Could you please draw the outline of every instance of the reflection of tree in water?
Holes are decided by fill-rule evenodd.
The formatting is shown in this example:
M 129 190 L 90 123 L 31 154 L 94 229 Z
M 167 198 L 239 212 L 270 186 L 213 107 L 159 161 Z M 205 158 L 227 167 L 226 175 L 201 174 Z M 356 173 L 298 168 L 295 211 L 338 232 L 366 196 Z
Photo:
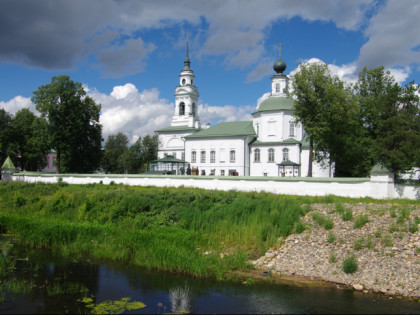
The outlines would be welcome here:
M 191 312 L 192 306 L 192 293 L 190 287 L 186 281 L 182 286 L 174 287 L 169 290 L 169 294 L 171 305 L 171 311 L 175 313 L 179 313 L 184 311 L 189 312 Z
M 14 268 L 9 274 L 8 280 L 12 279 L 20 285 L 22 291 L 29 291 L 26 302 L 32 304 L 25 306 L 15 302 L 14 307 L 15 312 L 22 313 L 32 312 L 41 313 L 57 313 L 58 310 L 76 313 L 81 311 L 80 304 L 77 299 L 88 292 L 96 292 L 98 288 L 99 276 L 99 269 L 98 265 L 87 263 L 78 263 L 67 258 L 52 254 L 50 251 L 41 249 L 31 249 L 27 247 L 15 245 L 12 250 L 7 252 L 9 258 L 12 259 Z M 22 260 L 21 257 L 27 257 Z M 4 255 L 3 251 L 0 255 Z

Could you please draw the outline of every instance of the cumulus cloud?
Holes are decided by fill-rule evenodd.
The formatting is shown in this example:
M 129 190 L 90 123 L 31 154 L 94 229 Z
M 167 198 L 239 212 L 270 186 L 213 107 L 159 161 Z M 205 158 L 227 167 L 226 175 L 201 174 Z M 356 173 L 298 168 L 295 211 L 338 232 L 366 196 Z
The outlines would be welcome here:
M 170 125 L 170 123 L 173 113 L 173 104 L 159 97 L 159 92 L 157 89 L 145 90 L 140 92 L 131 82 L 121 86 L 114 87 L 112 92 L 108 95 L 95 90 L 88 91 L 88 95 L 92 97 L 96 102 L 101 104 L 101 109 L 100 122 L 103 126 L 103 136 L 105 140 L 109 135 L 121 132 L 125 133 L 128 137 L 131 143 L 135 142 L 139 137 L 154 133 L 154 131 Z
M 121 132 L 125 133 L 132 144 L 139 138 L 148 134 L 152 134 L 157 130 L 170 126 L 172 118 L 174 114 L 174 104 L 165 99 L 160 98 L 158 89 L 154 89 L 139 91 L 135 85 L 128 83 L 122 86 L 115 86 L 109 95 L 100 92 L 94 89 L 89 91 L 88 95 L 92 97 L 96 102 L 101 104 L 101 111 L 100 122 L 103 126 L 103 136 L 105 140 L 109 135 Z M 221 121 L 251 120 L 252 106 L 244 106 L 240 108 L 231 105 L 221 106 L 201 105 L 198 105 L 198 114 L 203 125 L 211 122 L 212 125 Z
M 114 46 L 101 50 L 98 54 L 98 59 L 105 76 L 116 77 L 120 76 L 122 72 L 126 75 L 134 74 L 142 71 L 145 66 L 144 59 L 157 48 L 154 44 L 145 44 L 141 38 L 136 39 L 129 39 L 119 46 Z
M 420 53 L 418 48 L 420 44 L 420 33 L 418 30 L 420 26 L 420 2 L 416 0 L 408 0 L 404 1 L 387 1 L 385 5 L 370 19 L 370 23 L 364 33 L 369 40 L 363 45 L 360 51 L 360 57 L 357 62 L 359 71 L 365 66 L 371 67 L 384 66 L 389 69 L 397 66 L 408 67 L 413 63 L 420 64 Z M 404 72 L 408 72 L 410 68 L 405 68 Z M 394 69 L 395 73 L 402 74 Z
M 254 107 L 249 105 L 237 107 L 232 105 L 218 106 L 211 106 L 206 104 L 204 105 L 198 105 L 198 112 L 202 125 L 209 123 L 212 125 L 214 125 L 220 122 L 225 121 L 231 122 L 232 121 L 247 121 L 252 119 L 251 113 L 254 112 Z
M 327 64 L 332 74 L 337 76 L 343 81 L 349 83 L 355 83 L 358 79 L 359 69 L 356 62 L 339 66 L 334 64 Z M 396 82 L 400 83 L 400 84 L 404 82 L 408 77 L 410 72 L 410 68 L 408 67 L 400 68 L 402 67 L 385 68 L 386 71 L 390 71 L 391 75 L 395 78 Z M 325 62 L 317 58 L 312 58 L 303 61 L 304 64 L 321 63 L 326 64 Z M 299 71 L 300 67 L 298 67 L 291 71 L 290 76 L 292 77 L 295 73 Z
M 315 0 L 306 2 L 291 0 L 264 0 L 258 1 L 240 0 L 229 0 L 221 2 L 202 0 L 192 1 L 188 0 L 172 1 L 155 0 L 151 1 L 120 1 L 92 0 L 88 2 L 80 0 L 57 0 L 53 1 L 41 0 L 35 2 L 30 0 L 4 0 L 0 12 L 0 44 L 2 48 L 0 55 L 0 61 L 14 62 L 46 69 L 69 69 L 78 61 L 91 55 L 105 75 L 113 77 L 140 72 L 144 69 L 148 55 L 156 49 L 157 43 L 146 42 L 139 31 L 167 28 L 185 22 L 190 23 L 195 27 L 202 40 L 198 53 L 202 55 L 219 55 L 225 58 L 224 64 L 229 67 L 246 67 L 259 62 L 266 53 L 264 46 L 267 31 L 276 20 L 297 17 L 310 21 L 331 21 L 341 28 L 348 30 L 354 30 L 364 23 L 366 12 L 371 6 L 374 0 Z
M 30 98 L 28 98 L 21 96 L 17 96 L 12 99 L 6 102 L 2 101 L 0 101 L 0 107 L 10 114 L 14 114 L 18 111 L 24 108 L 27 108 L 37 115 L 40 113 L 36 111 L 35 106 L 32 102 Z

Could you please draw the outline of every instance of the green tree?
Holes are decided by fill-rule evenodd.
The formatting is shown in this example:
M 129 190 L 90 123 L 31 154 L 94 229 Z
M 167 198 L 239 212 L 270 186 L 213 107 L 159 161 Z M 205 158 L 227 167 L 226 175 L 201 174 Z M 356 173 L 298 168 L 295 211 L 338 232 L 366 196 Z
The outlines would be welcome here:
M 308 134 L 310 142 L 309 163 L 308 176 L 312 176 L 312 168 L 313 154 L 318 163 L 327 160 L 335 163 L 335 176 L 347 176 L 354 173 L 355 161 L 352 157 L 358 151 L 355 144 L 358 125 L 357 118 L 357 104 L 353 99 L 349 89 L 337 76 L 333 76 L 330 72 L 327 65 L 322 63 L 300 64 L 300 71 L 292 77 L 293 93 L 295 97 L 295 110 L 294 114 L 297 121 L 302 123 L 303 127 Z
M 158 138 L 156 134 L 152 136 L 147 134 L 144 138 L 139 137 L 135 143 L 129 147 L 128 144 L 129 141 L 126 135 L 121 132 L 115 135 L 110 135 L 106 141 L 102 164 L 103 169 L 107 172 L 112 173 L 126 173 L 135 174 L 143 172 L 148 168 L 149 163 L 157 158 Z
M 100 163 L 101 155 L 102 127 L 99 123 L 100 105 L 95 103 L 93 99 L 86 95 L 81 83 L 72 81 L 67 75 L 62 75 L 57 77 L 53 77 L 50 83 L 39 87 L 34 93 L 32 100 L 36 105 L 37 110 L 48 120 L 52 147 L 56 151 L 57 157 L 56 162 L 57 173 L 63 172 L 90 172 L 96 169 Z
M 45 167 L 46 161 L 46 155 L 48 154 L 50 142 L 49 143 L 49 138 L 46 121 L 43 117 L 39 118 L 27 108 L 24 108 L 16 112 L 12 120 L 11 132 L 12 136 L 11 148 L 15 160 L 22 169 L 32 171 L 37 171 Z
M 38 171 L 43 169 L 46 165 L 46 156 L 49 152 L 51 148 L 51 143 L 49 133 L 47 120 L 43 117 L 36 117 L 31 126 L 32 130 L 32 137 L 28 139 L 27 148 L 28 146 L 27 157 L 28 161 L 29 161 L 27 169 L 32 170 Z
M 11 130 L 12 128 L 12 117 L 8 112 L 3 109 L 0 109 L 0 160 L 2 164 L 10 153 L 10 144 L 12 136 Z
M 150 162 L 157 159 L 158 147 L 158 136 L 159 135 L 155 134 L 153 135 L 147 135 L 143 138 L 142 142 L 143 150 L 143 157 L 142 159 L 143 163 L 141 168 L 140 171 L 145 171 L 149 168 Z
M 110 135 L 106 141 L 102 161 L 102 168 L 108 173 L 125 173 L 125 169 L 124 164 L 126 164 L 125 160 L 127 159 L 128 144 L 129 142 L 128 137 L 124 133 L 120 132 L 115 135 Z
M 394 77 L 389 72 L 385 72 L 384 67 L 380 67 L 373 69 L 364 68 L 359 75 L 358 81 L 355 87 L 355 96 L 358 101 L 360 109 L 360 117 L 366 137 L 369 139 L 369 145 L 372 149 L 372 163 L 371 167 L 378 162 L 396 172 L 409 170 L 414 166 L 420 166 L 420 107 L 418 93 L 420 88 L 412 82 L 404 87 L 403 87 L 395 81 Z

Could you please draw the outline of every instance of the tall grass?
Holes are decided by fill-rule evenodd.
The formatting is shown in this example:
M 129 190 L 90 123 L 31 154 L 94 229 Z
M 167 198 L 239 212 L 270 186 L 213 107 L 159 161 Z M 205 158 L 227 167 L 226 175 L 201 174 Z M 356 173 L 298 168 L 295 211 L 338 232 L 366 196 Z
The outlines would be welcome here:
M 266 193 L 227 191 L 215 191 L 185 188 L 166 188 L 92 184 L 87 185 L 31 184 L 14 182 L 0 184 L 0 232 L 14 233 L 31 246 L 52 248 L 73 256 L 88 255 L 93 258 L 103 258 L 118 259 L 148 267 L 188 273 L 200 276 L 214 275 L 220 277 L 230 270 L 247 268 L 246 260 L 262 254 L 265 250 L 276 245 L 280 238 L 288 236 L 299 224 L 300 217 L 310 210 L 313 203 L 357 203 L 359 199 L 341 198 L 332 196 L 320 197 L 283 196 Z M 333 227 L 328 217 L 321 217 L 325 229 Z

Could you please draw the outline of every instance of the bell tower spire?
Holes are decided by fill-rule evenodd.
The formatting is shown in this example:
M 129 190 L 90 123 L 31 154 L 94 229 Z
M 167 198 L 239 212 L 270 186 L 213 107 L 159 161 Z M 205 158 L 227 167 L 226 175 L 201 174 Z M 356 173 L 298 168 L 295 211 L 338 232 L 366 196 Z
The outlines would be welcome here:
M 194 84 L 194 79 L 195 77 L 191 68 L 190 69 L 189 48 L 189 35 L 187 32 L 186 53 L 186 57 L 184 61 L 184 66 L 179 76 L 179 84 L 176 88 L 175 95 L 175 112 L 170 126 L 186 126 L 186 127 L 199 129 L 201 127 L 197 110 L 197 104 L 199 95 L 197 87 Z
M 184 69 L 182 70 L 191 70 L 190 66 L 189 53 L 189 44 L 188 35 L 189 35 L 187 31 L 187 39 L 186 54 L 186 58 L 184 62 Z

